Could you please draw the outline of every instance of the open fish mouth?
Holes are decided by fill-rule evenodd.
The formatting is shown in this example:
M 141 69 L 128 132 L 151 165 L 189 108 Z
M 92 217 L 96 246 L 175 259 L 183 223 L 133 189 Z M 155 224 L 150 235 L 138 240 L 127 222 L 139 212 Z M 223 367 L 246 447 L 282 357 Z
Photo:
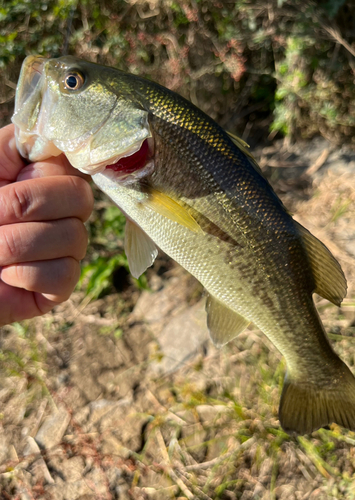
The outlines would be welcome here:
M 106 166 L 98 168 L 94 173 L 102 173 L 118 182 L 128 184 L 136 181 L 152 173 L 154 169 L 154 147 L 152 138 L 147 138 L 139 144 L 132 147 L 130 151 L 119 157 L 109 161 L 109 162 Z

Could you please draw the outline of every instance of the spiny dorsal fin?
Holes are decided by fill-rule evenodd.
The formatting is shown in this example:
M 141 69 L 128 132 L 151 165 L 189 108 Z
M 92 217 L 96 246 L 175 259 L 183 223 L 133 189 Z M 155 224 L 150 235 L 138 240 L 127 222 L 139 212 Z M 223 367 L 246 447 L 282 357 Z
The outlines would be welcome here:
M 182 206 L 167 195 L 149 186 L 147 191 L 148 197 L 144 199 L 142 203 L 149 208 L 163 216 L 187 228 L 196 233 L 203 233 L 203 231 L 199 225 L 189 212 Z
M 138 279 L 141 274 L 149 267 L 153 264 L 158 252 L 156 245 L 144 232 L 141 228 L 130 220 L 126 218 L 125 235 L 125 250 L 131 274 Z
M 339 307 L 346 294 L 347 288 L 346 279 L 340 265 L 325 245 L 300 224 L 296 223 L 301 235 L 306 248 L 309 260 L 311 266 L 316 287 L 314 291 L 321 296 Z
M 247 143 L 237 136 L 227 131 L 226 132 L 235 145 L 247 156 L 253 165 L 256 170 L 262 175 L 264 175 L 261 170 L 260 167 L 253 156 L 248 149 L 250 147 Z
M 223 304 L 217 299 L 209 294 L 206 301 L 207 323 L 212 341 L 217 347 L 221 347 L 233 339 L 245 329 L 249 325 L 250 321 L 240 315 Z

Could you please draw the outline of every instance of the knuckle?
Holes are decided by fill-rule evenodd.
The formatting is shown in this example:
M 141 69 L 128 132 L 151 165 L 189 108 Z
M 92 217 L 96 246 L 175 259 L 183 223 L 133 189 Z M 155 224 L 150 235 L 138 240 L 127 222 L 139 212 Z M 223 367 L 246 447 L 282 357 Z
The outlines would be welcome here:
M 12 191 L 10 194 L 10 199 L 12 211 L 16 219 L 20 221 L 26 218 L 30 210 L 31 204 L 31 198 L 27 189 L 24 182 L 20 185 L 15 183 L 12 187 Z
M 17 254 L 19 245 L 17 239 L 18 241 L 18 236 L 16 232 L 12 226 L 5 226 L 1 228 L 0 235 L 0 259 L 1 265 L 7 265 L 16 262 Z

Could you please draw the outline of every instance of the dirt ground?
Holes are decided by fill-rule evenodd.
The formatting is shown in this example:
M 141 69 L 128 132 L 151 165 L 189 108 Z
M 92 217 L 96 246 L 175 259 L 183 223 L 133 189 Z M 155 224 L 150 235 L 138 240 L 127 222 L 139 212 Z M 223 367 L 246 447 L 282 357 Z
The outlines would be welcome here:
M 310 499 L 355 498 L 355 433 L 333 426 L 306 437 L 289 436 L 280 429 L 277 413 L 285 366 L 281 356 L 261 332 L 252 326 L 220 351 L 210 343 L 205 322 L 203 290 L 197 281 L 165 256 L 161 254 L 147 275 L 150 291 L 139 291 L 129 280 L 125 290 L 87 304 L 84 292 L 75 292 L 69 301 L 43 317 L 3 328 L 0 333 L 0 498 L 25 500 L 164 499 Z M 336 148 L 319 138 L 311 143 L 285 147 L 281 142 L 256 152 L 260 165 L 295 218 L 323 241 L 340 261 L 348 280 L 348 295 L 340 309 L 317 297 L 318 310 L 335 349 L 354 371 L 355 351 L 355 153 Z

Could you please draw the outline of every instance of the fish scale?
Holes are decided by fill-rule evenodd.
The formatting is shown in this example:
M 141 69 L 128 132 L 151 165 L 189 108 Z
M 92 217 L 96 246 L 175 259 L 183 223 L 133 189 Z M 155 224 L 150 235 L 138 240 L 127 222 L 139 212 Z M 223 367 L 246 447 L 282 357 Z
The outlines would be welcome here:
M 355 430 L 355 380 L 349 369 L 334 352 L 330 345 L 312 299 L 313 291 L 339 306 L 346 293 L 346 280 L 339 265 L 326 247 L 291 217 L 261 172 L 243 141 L 228 134 L 209 117 L 182 97 L 151 81 L 113 69 L 86 62 L 69 56 L 47 60 L 30 56 L 23 64 L 17 91 L 14 120 L 19 151 L 32 161 L 63 151 L 76 168 L 93 175 L 93 180 L 121 209 L 127 218 L 125 249 L 132 272 L 137 276 L 155 260 L 157 245 L 198 279 L 208 291 L 206 303 L 207 321 L 212 340 L 219 346 L 231 340 L 252 321 L 265 333 L 286 359 L 287 369 L 279 410 L 281 425 L 288 431 L 306 433 L 333 422 Z M 137 154 L 147 161 L 129 162 L 137 168 L 125 169 L 125 157 Z M 65 84 L 68 77 L 79 84 L 74 90 Z M 150 153 L 139 155 L 143 143 Z M 117 160 L 124 167 L 114 170 Z
M 240 313 L 248 319 L 252 319 L 255 324 L 266 333 L 275 344 L 282 343 L 286 327 L 288 336 L 298 334 L 293 328 L 295 322 L 298 330 L 303 321 L 294 304 L 290 315 L 282 314 L 281 318 L 282 322 L 281 327 L 275 327 L 275 314 L 281 311 L 287 302 L 295 301 L 295 296 L 286 293 L 281 297 L 271 289 L 266 294 L 274 299 L 272 308 L 266 307 L 264 303 L 265 283 L 264 274 L 256 273 L 257 279 L 263 287 L 256 288 L 251 275 L 255 275 L 255 263 L 250 262 L 247 251 L 233 252 L 234 248 L 212 235 L 202 236 L 192 233 L 185 228 L 160 216 L 151 213 L 148 219 L 146 210 L 142 210 L 138 189 L 133 189 L 128 190 L 118 185 L 112 186 L 104 174 L 95 174 L 94 179 L 96 184 L 114 200 L 119 199 L 122 210 L 145 231 L 146 231 L 157 245 L 197 278 L 210 293 L 221 300 L 232 309 Z M 287 349 L 280 347 L 281 352 L 291 360 L 295 358 L 294 347 L 287 344 Z M 231 264 L 227 263 L 224 258 L 227 249 L 234 254 L 234 271 Z M 239 268 L 243 269 L 243 280 L 240 276 Z M 304 348 L 300 345 L 299 349 L 302 357 Z M 301 360 L 296 360 L 298 366 Z M 261 246 L 260 252 L 264 251 Z

